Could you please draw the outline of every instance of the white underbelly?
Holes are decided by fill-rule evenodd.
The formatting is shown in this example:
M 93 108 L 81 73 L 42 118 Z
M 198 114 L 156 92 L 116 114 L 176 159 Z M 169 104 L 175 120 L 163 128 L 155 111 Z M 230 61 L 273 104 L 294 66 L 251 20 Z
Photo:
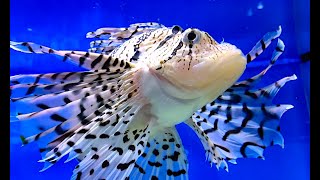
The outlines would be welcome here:
M 163 83 L 156 77 L 149 72 L 148 68 L 142 70 L 140 78 L 140 89 L 142 90 L 143 96 L 147 98 L 150 103 L 151 107 L 151 113 L 156 117 L 157 125 L 161 127 L 171 127 L 179 123 L 184 121 L 190 117 L 197 108 L 196 100 L 185 100 L 176 98 L 166 93 L 165 89 L 166 83 Z

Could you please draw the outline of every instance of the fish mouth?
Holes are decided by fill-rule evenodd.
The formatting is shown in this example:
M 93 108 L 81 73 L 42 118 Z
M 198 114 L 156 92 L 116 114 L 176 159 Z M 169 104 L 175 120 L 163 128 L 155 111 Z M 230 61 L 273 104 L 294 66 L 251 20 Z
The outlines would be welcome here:
M 212 94 L 212 98 L 213 98 L 222 93 L 234 83 L 242 74 L 246 66 L 246 59 L 240 49 L 235 48 L 221 54 L 217 57 L 211 56 L 206 57 L 206 59 L 203 59 L 198 63 L 193 64 L 189 70 L 181 70 L 173 68 L 162 74 L 155 73 L 160 80 L 161 81 L 166 83 L 166 87 L 164 87 L 168 92 L 170 94 L 180 99 L 193 99 L 200 98 L 205 95 Z
M 212 56 L 208 54 L 207 58 L 204 59 L 198 63 L 193 64 L 192 68 L 190 69 L 196 72 L 202 70 L 206 68 L 215 67 L 217 67 L 228 61 L 229 63 L 229 60 L 232 64 L 232 60 L 230 59 L 234 59 L 231 57 L 239 56 L 239 57 L 243 56 L 242 51 L 238 49 L 234 49 L 226 53 L 225 53 L 221 55 L 217 58 L 213 57 Z M 237 60 L 233 61 L 234 62 Z
M 200 97 L 195 97 L 183 95 L 184 96 L 177 95 L 180 94 L 190 93 L 190 92 L 189 88 L 185 88 L 176 83 L 169 79 L 164 76 L 157 71 L 151 68 L 149 70 L 150 74 L 156 78 L 158 82 L 159 86 L 159 88 L 163 94 L 164 94 L 171 99 L 172 99 L 178 102 L 185 103 L 189 103 L 199 98 Z
M 244 71 L 246 64 L 246 60 L 241 50 L 233 45 L 227 43 L 223 43 L 213 47 L 212 45 L 211 50 L 205 52 L 189 58 L 185 57 L 186 61 L 182 61 L 179 59 L 171 60 L 170 62 L 164 63 L 162 68 L 159 72 L 156 68 L 148 67 L 151 73 L 157 80 L 162 90 L 169 96 L 184 100 L 189 99 L 195 99 L 200 98 L 211 93 L 211 91 L 222 93 L 236 81 Z M 189 59 L 191 63 L 186 63 Z M 191 62 L 192 58 L 194 62 Z
M 185 74 L 186 79 L 184 84 L 192 86 L 201 89 L 211 85 L 215 83 L 215 81 L 220 78 L 229 81 L 229 79 L 233 79 L 233 74 L 236 75 L 240 72 L 242 73 L 246 64 L 245 58 L 241 50 L 236 48 L 222 53 L 218 57 L 212 56 L 207 56 L 207 58 L 203 59 L 199 62 L 192 65 L 190 69 L 190 73 Z

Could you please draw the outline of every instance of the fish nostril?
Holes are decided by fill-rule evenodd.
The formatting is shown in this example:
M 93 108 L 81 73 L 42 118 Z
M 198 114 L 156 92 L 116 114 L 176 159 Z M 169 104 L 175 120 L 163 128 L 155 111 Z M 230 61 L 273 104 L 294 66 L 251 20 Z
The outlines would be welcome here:
M 187 36 L 187 37 L 189 41 L 194 41 L 192 40 L 196 39 L 197 36 L 194 31 L 191 31 Z

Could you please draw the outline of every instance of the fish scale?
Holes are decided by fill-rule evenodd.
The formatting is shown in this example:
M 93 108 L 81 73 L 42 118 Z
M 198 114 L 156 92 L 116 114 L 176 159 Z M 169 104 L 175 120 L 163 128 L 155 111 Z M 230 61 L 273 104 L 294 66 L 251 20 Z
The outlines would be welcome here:
M 90 43 L 89 51 L 57 50 L 30 42 L 10 42 L 10 47 L 20 52 L 41 54 L 46 53 L 61 56 L 63 61 L 68 61 L 89 71 L 23 75 L 10 76 L 11 90 L 11 120 L 22 119 L 11 123 L 19 123 L 23 126 L 32 126 L 32 128 L 22 128 L 21 137 L 24 143 L 36 141 L 39 145 L 44 164 L 43 171 L 50 167 L 64 156 L 70 154 L 66 162 L 76 158 L 79 162 L 70 179 L 188 179 L 188 163 L 181 140 L 175 128 L 176 123 L 184 122 L 198 135 L 206 152 L 206 156 L 210 163 L 228 171 L 228 162 L 235 163 L 237 158 L 263 158 L 264 149 L 275 144 L 283 146 L 283 138 L 280 132 L 279 121 L 284 113 L 293 106 L 284 104 L 272 105 L 272 100 L 279 90 L 289 81 L 297 79 L 295 75 L 285 77 L 265 87 L 257 89 L 256 85 L 277 60 L 284 50 L 284 43 L 278 38 L 282 30 L 280 25 L 277 30 L 266 33 L 246 56 L 234 45 L 224 42 L 218 43 L 207 33 L 195 28 L 183 29 L 177 25 L 169 28 L 157 23 L 135 23 L 127 27 L 120 28 L 106 27 L 87 33 L 87 38 L 97 38 Z M 247 63 L 258 57 L 275 39 L 279 39 L 268 66 L 258 74 L 244 81 L 236 82 L 243 72 Z

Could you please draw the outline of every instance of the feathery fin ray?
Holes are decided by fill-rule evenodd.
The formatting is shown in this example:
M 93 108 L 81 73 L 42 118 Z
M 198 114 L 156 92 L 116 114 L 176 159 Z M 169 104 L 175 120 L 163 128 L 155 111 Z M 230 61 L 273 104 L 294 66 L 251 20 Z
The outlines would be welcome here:
M 130 179 L 134 178 L 143 179 L 147 178 L 156 179 L 171 178 L 188 179 L 188 162 L 179 135 L 174 127 L 164 129 L 151 136 L 155 123 L 151 117 L 140 120 L 136 119 L 138 113 L 148 110 L 139 97 L 139 90 L 130 78 L 134 72 L 135 65 L 128 60 L 112 57 L 112 53 L 130 38 L 165 27 L 157 23 L 138 23 L 126 28 L 102 28 L 87 34 L 87 38 L 99 38 L 90 43 L 90 52 L 57 50 L 30 42 L 16 42 L 10 41 L 10 47 L 20 52 L 41 54 L 46 53 L 61 56 L 79 66 L 90 71 L 23 75 L 10 76 L 11 92 L 11 121 L 18 127 L 23 144 L 38 142 L 42 158 L 39 162 L 44 162 L 43 171 L 49 168 L 63 157 L 68 154 L 67 162 L 73 159 L 78 159 L 79 163 L 74 170 L 72 179 Z M 278 30 L 267 33 L 252 49 L 247 55 L 247 63 L 251 62 L 267 48 L 273 40 L 278 38 L 277 46 L 273 54 L 268 67 L 254 77 L 236 83 L 215 100 L 199 109 L 185 123 L 194 130 L 200 139 L 206 152 L 206 157 L 210 163 L 228 171 L 228 162 L 235 163 L 237 158 L 263 158 L 263 152 L 266 147 L 277 144 L 283 147 L 283 138 L 280 132 L 279 121 L 282 115 L 294 106 L 285 104 L 273 105 L 272 100 L 279 90 L 286 82 L 296 79 L 295 75 L 284 78 L 268 86 L 255 90 L 256 85 L 278 58 L 284 50 L 284 44 L 279 38 L 281 31 L 281 25 Z M 135 121 L 147 122 L 139 126 L 133 125 Z
M 115 72 L 122 72 L 135 66 L 133 64 L 129 62 L 124 60 L 120 60 L 116 58 L 113 58 L 110 56 L 103 54 L 89 52 L 77 51 L 61 51 L 55 50 L 51 48 L 36 44 L 32 42 L 18 42 L 10 41 L 10 47 L 15 50 L 27 53 L 33 53 L 42 54 L 44 53 L 49 54 L 53 54 L 64 57 L 63 61 L 67 60 L 68 59 L 73 63 L 88 70 L 105 69 L 108 71 Z

